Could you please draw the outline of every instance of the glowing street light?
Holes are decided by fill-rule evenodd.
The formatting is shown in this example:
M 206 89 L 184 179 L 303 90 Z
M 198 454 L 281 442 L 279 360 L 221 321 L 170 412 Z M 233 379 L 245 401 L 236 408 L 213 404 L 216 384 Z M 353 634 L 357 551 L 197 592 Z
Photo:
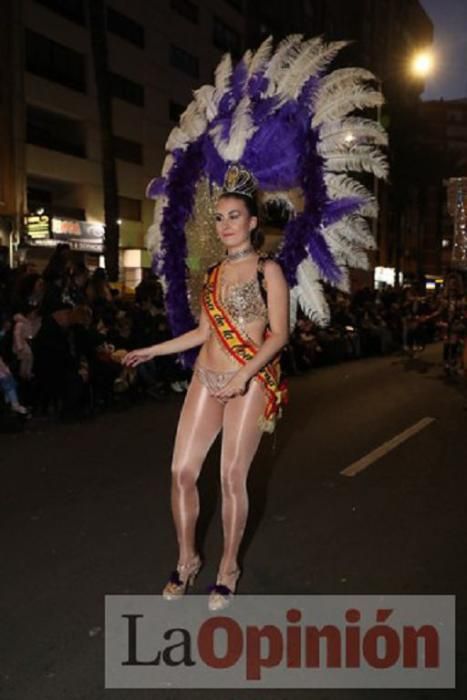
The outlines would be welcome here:
M 425 77 L 430 74 L 433 70 L 434 64 L 434 59 L 433 54 L 429 51 L 425 50 L 419 52 L 414 55 L 411 61 L 411 70 L 414 75 L 421 78 Z

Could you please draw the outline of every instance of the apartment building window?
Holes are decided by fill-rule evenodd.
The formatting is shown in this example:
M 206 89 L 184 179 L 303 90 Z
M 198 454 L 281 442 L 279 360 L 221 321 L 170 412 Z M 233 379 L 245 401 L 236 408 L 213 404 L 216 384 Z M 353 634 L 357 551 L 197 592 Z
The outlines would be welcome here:
M 142 221 L 142 205 L 141 200 L 120 196 L 119 199 L 119 213 L 121 218 L 131 221 Z
M 27 186 L 27 206 L 28 212 L 33 212 L 40 208 L 44 208 L 45 210 L 50 211 L 52 206 L 52 192 L 48 189 L 43 188 L 35 185 L 31 185 L 28 177 Z
M 189 0 L 171 0 L 171 8 L 176 11 L 176 12 L 190 21 L 197 24 L 199 17 L 199 9 L 197 5 Z
M 138 164 L 143 164 L 143 151 L 142 144 L 122 137 L 114 136 L 114 145 L 116 157 L 123 161 Z
M 82 25 L 86 25 L 86 16 L 84 0 L 34 0 L 52 11 L 74 22 Z
M 213 32 L 213 42 L 216 47 L 224 51 L 231 52 L 234 57 L 238 57 L 241 52 L 241 39 L 240 34 L 224 22 L 219 17 L 214 17 Z
M 145 45 L 145 35 L 143 26 L 141 25 L 131 18 L 109 7 L 107 9 L 107 27 L 108 31 L 133 44 L 143 49 Z
M 86 158 L 85 128 L 82 122 L 32 106 L 27 106 L 26 117 L 26 139 L 29 144 L 83 158 Z
M 169 59 L 172 66 L 193 77 L 199 77 L 199 58 L 175 45 L 170 45 L 170 54 Z
M 82 54 L 32 31 L 26 30 L 26 68 L 29 72 L 46 79 L 60 84 L 68 88 L 81 92 L 86 92 L 86 69 L 85 58 Z
M 84 208 L 76 204 L 82 198 L 81 186 L 62 180 L 50 180 L 44 181 L 42 178 L 34 176 L 27 176 L 27 211 L 31 213 L 35 212 L 39 209 L 44 209 L 47 214 L 54 216 L 82 221 L 86 221 L 86 214 Z
M 171 100 L 169 102 L 169 117 L 170 121 L 174 122 L 178 122 L 181 114 L 185 111 L 186 107 Z
M 116 73 L 111 73 L 110 75 L 112 96 L 143 108 L 145 101 L 144 87 L 137 83 Z

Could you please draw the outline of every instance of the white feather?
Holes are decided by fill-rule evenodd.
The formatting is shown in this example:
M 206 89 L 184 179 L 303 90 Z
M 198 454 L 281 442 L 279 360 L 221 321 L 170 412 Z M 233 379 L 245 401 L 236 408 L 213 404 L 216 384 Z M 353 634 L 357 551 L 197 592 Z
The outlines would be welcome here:
M 372 173 L 377 177 L 385 179 L 388 174 L 388 164 L 387 159 L 378 148 L 371 145 L 365 146 L 361 145 L 347 153 L 336 152 L 327 153 L 324 159 L 324 166 L 326 171 L 350 171 L 361 172 L 363 171 Z
M 173 156 L 169 153 L 170 154 L 167 154 L 164 160 L 161 173 L 164 178 L 170 170 L 174 162 L 174 160 Z
M 215 84 L 216 102 L 218 103 L 225 91 L 229 89 L 233 69 L 232 62 L 232 56 L 227 52 L 222 58 L 215 71 Z
M 318 95 L 325 93 L 328 94 L 338 91 L 348 86 L 349 84 L 360 83 L 364 81 L 376 80 L 374 74 L 368 70 L 356 67 L 346 67 L 348 68 L 335 69 L 322 79 L 319 90 Z
M 289 290 L 289 332 L 292 333 L 295 327 L 297 319 L 298 305 L 298 300 L 297 295 L 295 291 L 297 287 L 292 288 L 294 289 Z
M 197 102 L 195 101 L 191 102 L 180 118 L 180 127 L 182 130 L 188 137 L 190 141 L 194 141 L 205 131 L 207 124 L 206 116 L 200 112 Z
M 289 99 L 297 99 L 302 89 L 305 82 L 311 77 L 323 69 L 329 62 L 333 60 L 339 51 L 349 43 L 345 41 L 338 41 L 327 44 L 323 44 L 320 38 L 314 38 L 304 44 L 301 52 L 293 62 L 289 71 L 284 71 L 283 76 L 278 80 L 277 92 L 283 102 Z
M 328 325 L 330 318 L 330 313 L 316 266 L 311 259 L 307 257 L 301 262 L 297 268 L 297 284 L 291 291 L 296 297 L 300 306 L 306 315 L 319 325 Z
M 243 62 L 248 69 L 250 65 L 253 57 L 253 53 L 251 49 L 248 49 L 244 54 L 242 58 Z
M 347 267 L 341 266 L 341 279 L 337 282 L 335 286 L 340 290 L 350 295 L 351 290 L 350 285 L 349 272 Z
M 360 197 L 366 201 L 360 206 L 359 211 L 363 216 L 376 217 L 378 209 L 376 201 L 372 193 L 364 186 L 361 183 L 345 174 L 325 173 L 324 178 L 328 193 L 331 199 L 338 199 L 348 197 Z
M 161 237 L 161 226 L 164 210 L 168 203 L 168 198 L 164 195 L 159 195 L 156 199 L 154 209 L 154 216 L 153 223 L 148 230 L 145 237 L 145 244 L 148 250 L 153 254 L 160 251 Z
M 315 113 L 312 119 L 312 127 L 315 128 L 324 122 L 328 122 L 338 120 L 356 109 L 364 109 L 378 106 L 384 104 L 384 99 L 381 92 L 363 85 L 353 85 L 335 94 L 330 98 L 318 97 L 315 104 Z
M 330 239 L 341 240 L 344 246 L 353 246 L 364 250 L 375 249 L 375 241 L 367 221 L 363 216 L 357 214 L 353 214 L 342 218 L 341 220 L 327 227 L 323 228 L 323 234 L 326 240 Z
M 272 50 L 273 38 L 272 36 L 268 36 L 262 43 L 253 55 L 249 68 L 248 72 L 250 76 L 262 70 L 267 63 L 270 58 Z
M 205 85 L 193 92 L 200 113 L 205 114 L 208 121 L 211 121 L 217 114 L 218 108 L 215 97 L 215 88 L 211 85 Z
M 349 246 L 343 246 L 341 242 L 330 239 L 329 242 L 329 247 L 338 265 L 342 268 L 346 266 L 361 270 L 368 270 L 369 266 L 368 257 L 364 250 L 360 250 L 357 248 L 353 248 Z
M 210 132 L 217 150 L 224 160 L 236 162 L 240 160 L 242 156 L 247 143 L 258 127 L 254 125 L 250 110 L 250 101 L 248 96 L 244 96 L 238 104 L 234 114 L 229 136 L 225 142 L 221 137 L 222 126 L 220 123 Z
M 285 101 L 293 97 L 297 92 L 305 80 L 312 75 L 308 68 L 317 55 L 322 54 L 327 48 L 320 37 L 315 37 L 302 43 L 289 57 L 288 61 L 282 65 L 282 69 L 277 77 L 277 84 L 276 93 Z
M 368 257 L 365 251 L 357 247 L 349 245 L 347 241 L 341 238 L 335 233 L 327 236 L 327 242 L 335 260 L 340 267 L 346 266 L 359 269 L 368 269 Z
M 271 96 L 275 90 L 274 84 L 278 77 L 282 72 L 299 53 L 303 34 L 294 34 L 288 36 L 281 41 L 270 61 L 264 76 L 272 82 L 267 92 L 267 96 Z
M 320 148 L 324 147 L 328 149 L 334 145 L 348 150 L 353 143 L 362 142 L 369 142 L 384 146 L 388 144 L 388 136 L 383 126 L 374 120 L 358 117 L 348 117 L 341 120 L 323 123 L 319 129 Z
M 172 151 L 179 148 L 185 150 L 189 143 L 189 137 L 178 127 L 174 127 L 170 133 L 165 147 L 167 151 Z

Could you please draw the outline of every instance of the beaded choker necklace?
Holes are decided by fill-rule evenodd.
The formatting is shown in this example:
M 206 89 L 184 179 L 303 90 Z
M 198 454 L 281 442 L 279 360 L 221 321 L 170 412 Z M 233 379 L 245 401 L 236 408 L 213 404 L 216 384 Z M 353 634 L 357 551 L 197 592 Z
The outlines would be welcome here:
M 230 254 L 226 254 L 226 258 L 230 261 L 232 261 L 240 259 L 249 255 L 254 251 L 254 248 L 251 246 L 243 250 Z

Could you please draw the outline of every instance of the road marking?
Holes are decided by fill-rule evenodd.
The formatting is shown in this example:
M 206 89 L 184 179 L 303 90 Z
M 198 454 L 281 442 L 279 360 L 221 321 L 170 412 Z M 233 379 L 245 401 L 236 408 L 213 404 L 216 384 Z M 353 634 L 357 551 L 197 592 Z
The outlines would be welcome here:
M 364 457 L 358 460 L 340 472 L 343 476 L 353 476 L 366 468 L 379 459 L 422 430 L 436 420 L 432 417 L 425 417 L 409 428 L 397 435 L 374 450 Z

